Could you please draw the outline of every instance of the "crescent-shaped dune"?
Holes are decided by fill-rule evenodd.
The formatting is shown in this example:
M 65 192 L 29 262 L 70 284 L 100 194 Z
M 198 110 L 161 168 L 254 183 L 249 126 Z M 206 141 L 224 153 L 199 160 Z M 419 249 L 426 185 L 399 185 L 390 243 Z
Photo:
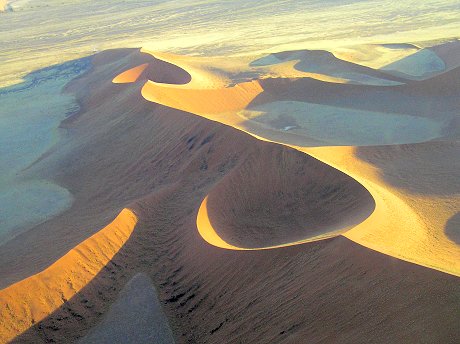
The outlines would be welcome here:
M 212 189 L 201 206 L 197 218 L 197 225 L 203 239 L 215 246 L 234 249 L 266 249 L 294 245 L 337 236 L 361 222 L 373 212 L 374 201 L 365 188 L 345 174 L 306 155 L 286 147 L 279 149 L 273 143 L 268 143 L 262 148 L 268 152 L 260 154 L 270 158 L 262 160 L 255 154 L 237 167 Z

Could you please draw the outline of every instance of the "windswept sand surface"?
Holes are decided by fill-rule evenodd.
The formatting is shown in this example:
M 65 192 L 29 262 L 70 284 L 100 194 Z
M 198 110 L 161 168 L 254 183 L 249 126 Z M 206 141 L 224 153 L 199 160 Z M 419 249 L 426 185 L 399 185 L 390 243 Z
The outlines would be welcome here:
M 232 68 L 221 60 L 191 58 L 126 49 L 101 52 L 92 59 L 92 70 L 74 81 L 65 88 L 76 95 L 82 110 L 60 124 L 69 131 L 62 144 L 35 164 L 34 169 L 53 178 L 71 192 L 76 200 L 70 209 L 4 244 L 0 251 L 1 301 L 2 307 L 0 342 L 72 342 L 99 334 L 104 338 L 121 317 L 114 315 L 125 300 L 134 275 L 141 273 L 151 277 L 177 343 L 321 343 L 396 342 L 457 343 L 460 339 L 458 323 L 460 252 L 455 229 L 460 206 L 458 122 L 458 66 L 419 81 L 359 67 L 360 82 L 336 77 L 336 69 L 353 64 L 339 62 L 333 70 L 321 67 L 304 75 L 291 64 L 278 70 L 275 64 L 250 65 L 262 56 L 243 59 Z M 334 146 L 324 134 L 325 124 L 318 125 L 307 118 L 324 109 L 341 118 L 343 130 L 360 122 L 351 113 L 376 118 L 374 131 L 381 125 L 383 141 L 369 142 L 360 137 L 351 147 L 352 127 L 347 135 L 335 137 Z M 312 104 L 299 106 L 293 119 L 268 114 L 266 122 L 243 116 L 249 111 L 274 112 L 280 102 Z M 391 145 L 396 123 L 408 129 L 408 137 Z M 311 52 L 297 53 L 296 59 L 307 66 Z M 368 77 L 392 81 L 378 84 L 363 82 Z M 412 125 L 420 126 L 420 137 L 409 131 Z M 141 338 L 153 328 L 140 328 Z

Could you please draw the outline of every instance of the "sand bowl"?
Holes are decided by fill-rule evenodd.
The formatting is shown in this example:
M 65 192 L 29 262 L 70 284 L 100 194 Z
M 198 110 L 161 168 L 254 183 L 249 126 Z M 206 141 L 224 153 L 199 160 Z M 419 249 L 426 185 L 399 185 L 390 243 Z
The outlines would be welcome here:
M 287 147 L 280 147 L 274 144 L 268 143 L 263 148 L 268 152 L 260 153 L 269 158 L 262 161 L 258 156 L 252 156 L 236 168 L 219 183 L 208 195 L 199 210 L 197 223 L 198 229 L 204 240 L 215 246 L 228 249 L 264 249 L 294 245 L 337 236 L 359 223 L 371 214 L 374 208 L 374 200 L 364 187 L 345 174 L 302 153 Z

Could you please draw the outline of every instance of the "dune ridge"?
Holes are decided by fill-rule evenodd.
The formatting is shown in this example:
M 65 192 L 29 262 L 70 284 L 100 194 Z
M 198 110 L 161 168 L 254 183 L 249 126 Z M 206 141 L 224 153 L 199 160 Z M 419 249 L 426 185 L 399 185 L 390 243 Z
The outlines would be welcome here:
M 146 63 L 144 64 L 143 64 L 128 70 L 116 76 L 112 81 L 112 82 L 117 84 L 120 83 L 129 83 L 136 82 L 138 79 L 149 65 L 150 64 Z

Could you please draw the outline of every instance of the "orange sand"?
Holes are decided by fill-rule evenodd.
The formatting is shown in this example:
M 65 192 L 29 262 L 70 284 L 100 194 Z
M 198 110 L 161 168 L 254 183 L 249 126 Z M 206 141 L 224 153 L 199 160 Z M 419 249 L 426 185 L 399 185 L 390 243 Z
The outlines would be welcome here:
M 140 65 L 124 72 L 118 75 L 114 78 L 112 82 L 115 83 L 131 83 L 137 81 L 149 64 L 145 62 L 145 64 Z

